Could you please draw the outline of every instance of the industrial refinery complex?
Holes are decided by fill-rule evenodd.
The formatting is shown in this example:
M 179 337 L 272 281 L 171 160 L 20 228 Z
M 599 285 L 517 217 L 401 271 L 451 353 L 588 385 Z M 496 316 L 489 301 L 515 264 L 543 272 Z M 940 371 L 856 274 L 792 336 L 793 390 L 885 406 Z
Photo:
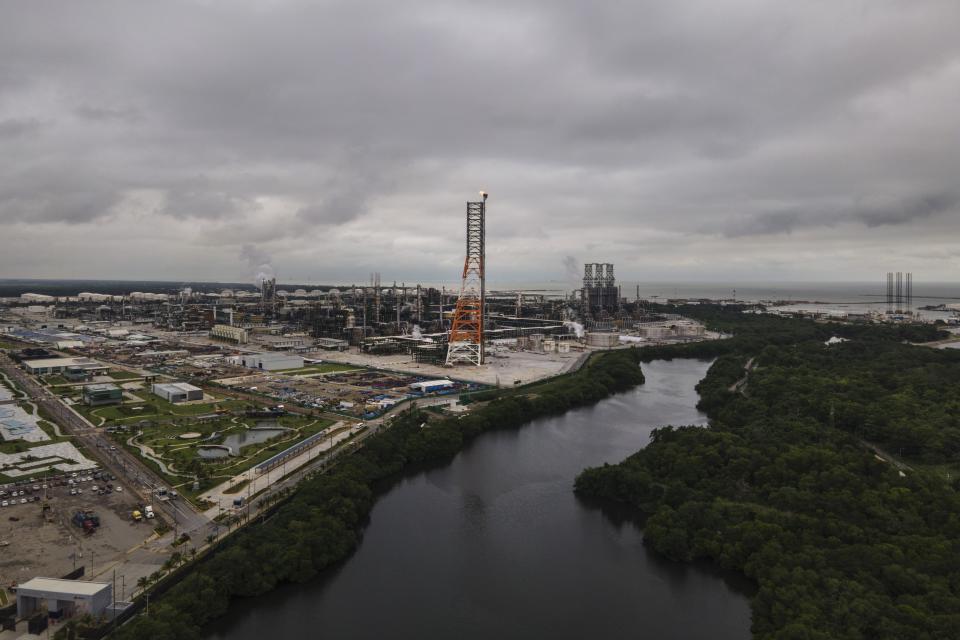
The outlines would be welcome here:
M 390 416 L 413 404 L 453 415 L 471 411 L 471 395 L 494 388 L 525 385 L 580 368 L 592 352 L 644 343 L 686 342 L 720 337 L 693 320 L 650 310 L 642 301 L 624 299 L 610 263 L 586 263 L 581 287 L 571 291 L 488 290 L 485 273 L 487 193 L 466 205 L 466 251 L 458 289 L 415 283 L 383 284 L 377 272 L 367 282 L 288 287 L 267 276 L 248 287 L 135 291 L 122 294 L 81 291 L 57 297 L 28 292 L 0 301 L 0 513 L 6 512 L 0 538 L 5 558 L 0 575 L 10 605 L 0 613 L 8 626 L 27 624 L 33 634 L 81 613 L 108 619 L 125 614 L 134 595 L 171 571 L 173 560 L 206 549 L 270 506 L 275 498 L 389 424 Z
M 403 282 L 384 285 L 378 272 L 362 284 L 286 285 L 264 276 L 253 285 L 103 293 L 84 291 L 55 296 L 26 292 L 0 302 L 0 511 L 9 514 L 0 530 L 0 544 L 7 561 L 0 565 L 0 580 L 10 604 L 0 611 L 4 624 L 36 633 L 79 614 L 108 619 L 130 615 L 133 596 L 169 574 L 184 555 L 201 553 L 263 512 L 308 474 L 320 472 L 390 423 L 390 417 L 412 405 L 453 416 L 471 411 L 474 394 L 529 384 L 579 369 L 593 352 L 649 344 L 679 343 L 724 338 L 698 322 L 666 311 L 663 305 L 624 295 L 611 262 L 584 263 L 582 283 L 574 290 L 487 289 L 486 272 L 487 193 L 466 204 L 465 255 L 458 289 Z M 828 309 L 826 318 L 871 321 L 916 321 L 922 314 L 913 308 L 912 275 L 889 274 L 885 310 Z M 819 316 L 824 310 L 796 305 L 753 305 L 753 312 Z M 697 304 L 703 300 L 669 300 L 676 305 Z

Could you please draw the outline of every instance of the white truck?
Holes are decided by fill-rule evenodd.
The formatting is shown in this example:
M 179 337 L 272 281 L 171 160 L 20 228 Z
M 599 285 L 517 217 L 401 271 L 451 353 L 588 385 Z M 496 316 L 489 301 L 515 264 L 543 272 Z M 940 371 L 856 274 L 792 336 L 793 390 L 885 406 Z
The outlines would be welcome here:
M 151 519 L 155 518 L 155 514 L 152 505 L 146 505 L 144 508 L 144 513 L 146 517 L 146 518 Z

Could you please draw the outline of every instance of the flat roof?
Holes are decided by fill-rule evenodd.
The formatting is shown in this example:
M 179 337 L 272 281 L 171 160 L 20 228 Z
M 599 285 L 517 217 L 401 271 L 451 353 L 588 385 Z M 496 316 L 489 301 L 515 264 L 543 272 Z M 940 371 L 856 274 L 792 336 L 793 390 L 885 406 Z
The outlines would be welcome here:
M 453 381 L 446 379 L 438 379 L 436 380 L 430 380 L 419 382 L 414 383 L 409 386 L 424 386 L 447 385 L 454 385 Z
M 98 384 L 85 385 L 84 390 L 95 392 L 98 391 L 108 391 L 119 390 L 119 386 L 109 383 L 102 383 Z
M 248 354 L 249 357 L 259 358 L 261 361 L 273 359 L 284 359 L 298 356 L 285 352 L 273 351 L 269 351 L 267 352 L 263 352 Z
M 35 360 L 25 360 L 24 365 L 33 368 L 41 368 L 63 366 L 90 366 L 105 367 L 107 366 L 88 358 L 59 357 L 55 358 Z
M 187 392 L 194 391 L 202 391 L 202 389 L 193 385 L 181 382 L 175 383 L 158 383 L 154 385 L 154 390 L 173 391 Z
M 73 595 L 92 596 L 106 589 L 109 589 L 111 585 L 107 583 L 69 580 L 50 578 L 36 577 L 28 581 L 20 584 L 17 586 L 18 593 L 26 590 Z

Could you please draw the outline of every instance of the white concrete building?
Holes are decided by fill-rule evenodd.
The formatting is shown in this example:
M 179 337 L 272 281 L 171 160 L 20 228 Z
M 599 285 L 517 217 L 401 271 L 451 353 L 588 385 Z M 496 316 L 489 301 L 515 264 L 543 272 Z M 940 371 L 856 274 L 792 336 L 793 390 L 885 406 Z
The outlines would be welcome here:
M 450 389 L 454 387 L 455 383 L 448 379 L 438 379 L 412 383 L 409 387 L 411 390 L 426 393 Z
M 111 583 L 105 583 L 36 577 L 19 585 L 16 592 L 18 618 L 25 618 L 44 608 L 48 613 L 61 612 L 65 618 L 88 613 L 96 618 L 111 604 L 113 596 Z
M 153 394 L 166 400 L 172 403 L 177 403 L 196 400 L 202 400 L 204 396 L 203 390 L 196 386 L 185 383 L 159 383 L 153 385 L 152 390 Z
M 36 375 L 42 375 L 52 373 L 60 373 L 70 369 L 81 369 L 90 373 L 95 373 L 106 372 L 110 367 L 89 358 L 53 358 L 51 359 L 25 360 L 23 363 L 24 368 L 29 372 Z
M 256 354 L 244 354 L 238 357 L 239 363 L 243 366 L 251 368 L 272 371 L 284 369 L 289 369 L 302 368 L 304 365 L 304 360 L 301 356 L 288 353 L 274 352 L 264 352 Z

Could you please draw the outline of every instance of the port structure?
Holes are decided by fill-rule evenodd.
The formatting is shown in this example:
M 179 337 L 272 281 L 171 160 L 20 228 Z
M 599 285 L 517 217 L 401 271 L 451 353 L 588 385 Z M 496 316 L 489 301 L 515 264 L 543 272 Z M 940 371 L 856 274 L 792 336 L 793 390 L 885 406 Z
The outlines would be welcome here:
M 446 365 L 467 364 L 482 365 L 484 361 L 485 264 L 485 207 L 488 194 L 480 191 L 482 201 L 466 202 L 466 253 L 459 296 L 457 300 L 449 337 Z

